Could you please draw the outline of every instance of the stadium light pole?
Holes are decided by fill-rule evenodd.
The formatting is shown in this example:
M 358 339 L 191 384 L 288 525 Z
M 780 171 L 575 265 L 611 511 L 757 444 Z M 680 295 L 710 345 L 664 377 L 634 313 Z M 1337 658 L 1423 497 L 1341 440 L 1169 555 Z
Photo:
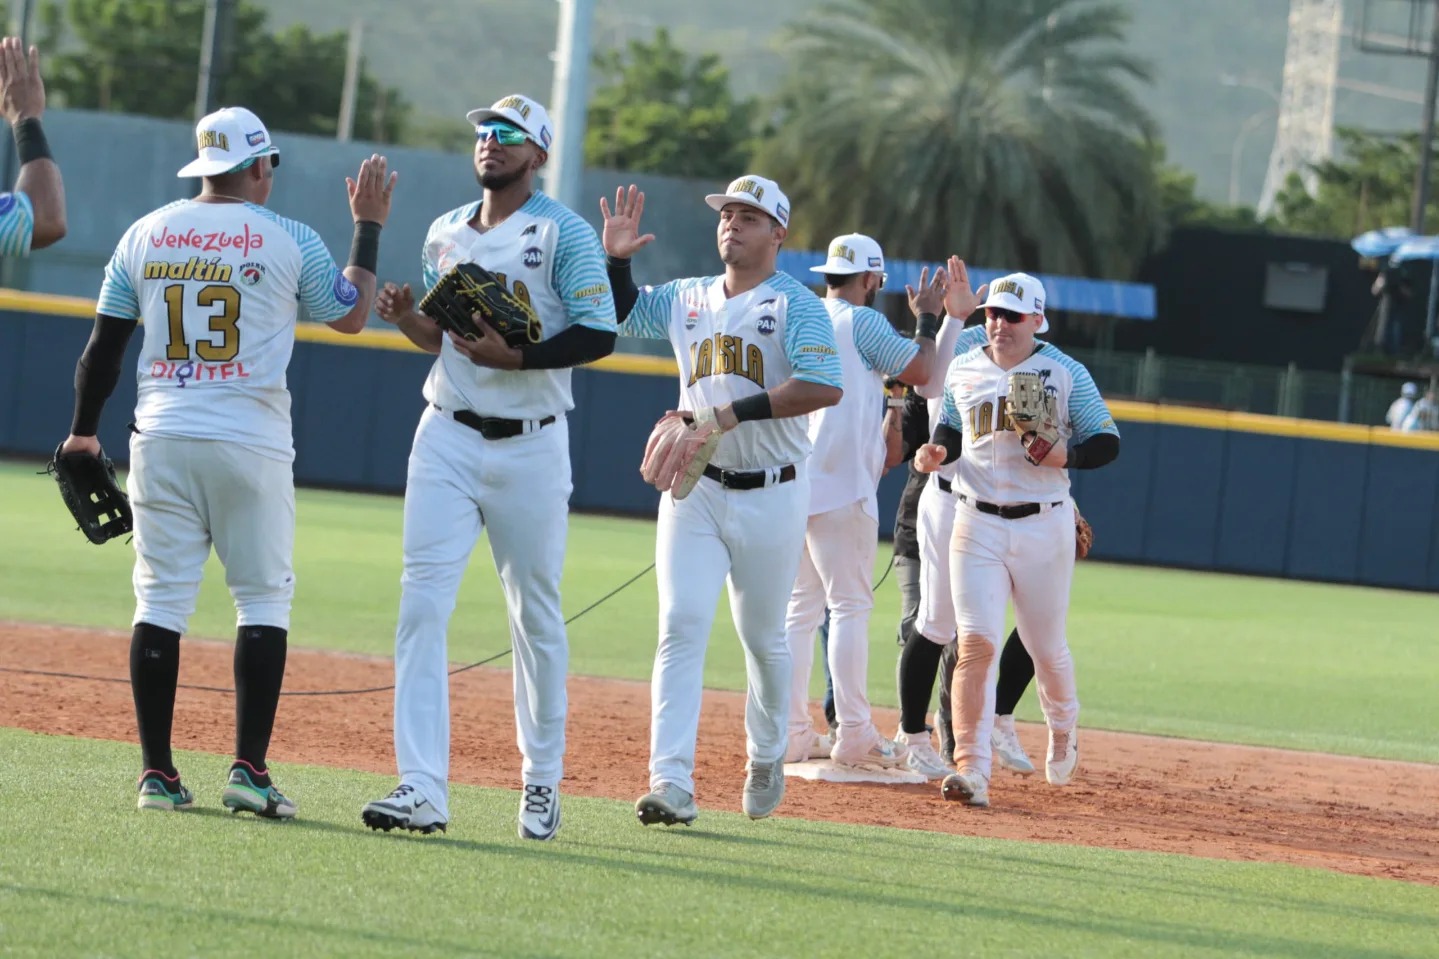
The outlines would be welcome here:
M 555 126 L 555 142 L 549 152 L 548 172 L 544 184 L 546 194 L 573 209 L 577 209 L 581 201 L 580 193 L 588 99 L 588 78 L 591 53 L 591 35 L 595 5 L 594 0 L 558 0 L 560 8 L 555 66 L 551 103 Z

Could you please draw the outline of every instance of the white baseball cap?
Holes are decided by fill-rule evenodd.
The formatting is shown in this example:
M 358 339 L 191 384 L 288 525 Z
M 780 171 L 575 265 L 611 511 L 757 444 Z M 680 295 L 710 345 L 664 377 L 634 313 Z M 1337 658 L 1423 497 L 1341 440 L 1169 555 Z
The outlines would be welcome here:
M 1406 398 L 1413 398 L 1418 396 L 1419 392 L 1417 384 L 1412 382 L 1405 382 L 1401 389 L 1401 395 Z
M 884 273 L 884 260 L 880 245 L 873 239 L 862 234 L 854 233 L 835 237 L 829 245 L 826 262 L 820 266 L 811 267 L 809 271 L 829 275 L 849 275 L 868 272 Z
M 554 129 L 546 109 L 538 102 L 524 95 L 514 94 L 501 98 L 490 107 L 470 110 L 465 118 L 477 127 L 488 120 L 501 120 L 509 123 L 521 130 L 541 149 L 549 151 L 553 142 Z
M 987 301 L 980 305 L 981 309 L 993 307 L 1028 315 L 1038 313 L 1043 317 L 1045 309 L 1045 291 L 1041 282 L 1033 276 L 1025 273 L 1014 273 L 1002 277 L 989 284 Z M 1043 333 L 1050 327 L 1046 316 L 1036 332 Z
M 706 195 L 706 202 L 712 209 L 721 210 L 730 203 L 739 203 L 757 208 L 774 218 L 783 226 L 787 227 L 789 219 L 789 201 L 775 181 L 755 175 L 745 175 L 731 182 L 724 193 Z
M 254 113 L 242 107 L 227 107 L 214 112 L 201 119 L 195 127 L 198 157 L 178 170 L 177 177 L 203 177 L 223 174 L 257 157 L 275 155 L 274 165 L 278 165 L 278 150 L 274 145 L 266 128 Z

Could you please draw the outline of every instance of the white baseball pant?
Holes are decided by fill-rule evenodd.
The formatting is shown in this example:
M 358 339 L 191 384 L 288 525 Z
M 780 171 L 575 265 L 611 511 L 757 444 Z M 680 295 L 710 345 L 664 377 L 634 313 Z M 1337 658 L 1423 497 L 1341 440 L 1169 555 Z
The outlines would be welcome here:
M 931 641 L 942 646 L 954 641 L 956 634 L 956 619 L 950 579 L 951 543 L 957 499 L 953 494 L 940 489 L 936 476 L 932 474 L 921 492 L 917 512 L 916 529 L 920 560 L 921 585 L 919 606 L 915 624 L 918 632 Z
M 793 667 L 788 735 L 804 734 L 813 728 L 807 704 L 815 635 L 829 609 L 828 663 L 833 685 L 839 741 L 858 737 L 866 749 L 873 741 L 871 710 L 867 695 L 867 670 L 869 646 L 869 622 L 874 603 L 872 580 L 878 537 L 878 522 L 864 511 L 862 502 L 858 502 L 809 517 L 799 565 L 787 611 L 786 631 Z
M 572 486 L 567 421 L 563 418 L 535 432 L 493 441 L 429 406 L 419 421 L 409 461 L 404 510 L 402 590 L 396 639 L 395 747 L 401 781 L 418 789 L 447 820 L 450 735 L 447 629 L 463 575 L 482 529 L 486 529 L 509 614 L 517 737 L 524 783 L 557 786 L 563 776 L 568 648 L 560 595 Z
M 754 762 L 780 762 L 785 754 L 792 663 L 785 635 L 786 610 L 802 549 L 810 488 L 801 464 L 797 479 L 755 490 L 728 490 L 706 477 L 679 503 L 667 494 L 662 496 L 658 516 L 656 563 L 659 594 L 659 638 L 652 681 L 651 789 L 668 782 L 694 794 L 694 761 L 702 696 L 704 659 L 722 586 L 728 581 L 731 612 L 746 655 L 747 686 L 746 707 L 747 756 Z
M 1000 646 L 1006 635 L 1006 611 L 1012 597 L 1020 637 L 1033 660 L 1040 704 L 1050 729 L 1069 730 L 1076 724 L 1079 707 L 1073 663 L 1066 637 L 1066 621 L 1075 561 L 1075 527 L 1073 503 L 1067 499 L 1055 507 L 1047 503 L 1039 514 L 1019 519 L 1007 519 L 981 512 L 971 504 L 958 502 L 954 522 L 951 563 L 953 603 L 958 612 L 959 648 L 952 693 L 956 767 L 991 774 L 991 744 Z
M 213 543 L 237 611 L 237 626 L 272 626 L 288 630 L 294 586 L 292 563 L 295 517 L 292 463 L 231 442 L 140 434 L 131 434 L 131 458 L 127 489 L 133 511 L 135 562 L 132 579 L 137 602 L 133 624 L 143 622 L 184 634 L 195 608 L 204 566 Z

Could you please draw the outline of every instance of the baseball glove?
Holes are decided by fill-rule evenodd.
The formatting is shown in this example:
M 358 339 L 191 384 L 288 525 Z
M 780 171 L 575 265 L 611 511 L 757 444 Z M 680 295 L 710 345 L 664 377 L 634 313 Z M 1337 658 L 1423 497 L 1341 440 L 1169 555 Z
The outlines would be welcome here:
M 1092 527 L 1089 523 L 1081 514 L 1076 504 L 1074 511 L 1076 526 L 1076 559 L 1084 559 L 1089 553 L 1093 545 L 1094 535 Z
M 59 486 L 62 499 L 82 531 L 92 543 L 99 545 L 133 530 L 133 518 L 127 494 L 119 487 L 112 461 L 101 452 L 99 456 L 81 452 L 63 453 L 58 446 L 55 454 L 45 471 L 53 476 Z
M 717 448 L 722 434 L 715 421 L 713 408 L 708 408 L 691 415 L 672 411 L 665 414 L 657 423 L 647 443 L 641 470 L 643 479 L 663 492 L 669 492 L 674 500 L 681 500 L 691 492 Z
M 419 310 L 432 319 L 444 330 L 451 331 L 468 340 L 481 339 L 480 329 L 474 324 L 476 315 L 499 333 L 510 347 L 516 347 L 539 342 L 542 337 L 542 327 L 532 305 L 513 294 L 501 279 L 477 264 L 465 262 L 452 267 L 420 301 Z
M 1039 373 L 1026 371 L 1011 372 L 1008 381 L 1007 412 L 1013 430 L 1018 433 L 1026 458 L 1032 464 L 1039 466 L 1060 438 L 1057 407 L 1054 396 L 1048 393 Z

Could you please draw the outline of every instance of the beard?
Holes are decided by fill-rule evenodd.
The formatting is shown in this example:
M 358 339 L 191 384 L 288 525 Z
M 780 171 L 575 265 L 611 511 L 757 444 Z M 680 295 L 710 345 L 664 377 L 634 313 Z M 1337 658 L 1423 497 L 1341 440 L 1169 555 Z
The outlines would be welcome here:
M 872 308 L 877 298 L 879 290 L 877 289 L 866 292 L 864 306 Z
M 476 170 L 476 179 L 482 188 L 493 191 L 499 191 L 511 186 L 521 180 L 526 172 L 524 166 L 510 172 L 496 172 L 490 173 Z

